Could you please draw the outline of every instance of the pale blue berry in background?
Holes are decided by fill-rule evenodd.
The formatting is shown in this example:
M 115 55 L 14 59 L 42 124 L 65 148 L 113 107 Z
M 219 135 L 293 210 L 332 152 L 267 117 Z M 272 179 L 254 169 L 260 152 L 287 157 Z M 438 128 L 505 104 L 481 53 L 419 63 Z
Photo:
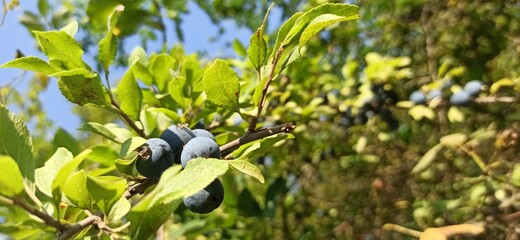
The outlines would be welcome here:
M 432 90 L 428 93 L 428 97 L 429 99 L 433 99 L 437 97 L 441 97 L 442 95 L 442 91 L 438 89 L 434 89 Z
M 425 93 L 419 90 L 412 92 L 409 98 L 409 100 L 416 104 L 424 104 L 426 102 L 426 98 Z
M 472 97 L 476 96 L 479 94 L 480 94 L 482 86 L 483 86 L 482 82 L 478 80 L 473 80 L 469 82 L 464 86 L 464 91 L 469 95 Z
M 471 99 L 469 94 L 464 91 L 459 91 L 452 94 L 450 98 L 450 103 L 454 105 L 459 106 L 467 104 Z

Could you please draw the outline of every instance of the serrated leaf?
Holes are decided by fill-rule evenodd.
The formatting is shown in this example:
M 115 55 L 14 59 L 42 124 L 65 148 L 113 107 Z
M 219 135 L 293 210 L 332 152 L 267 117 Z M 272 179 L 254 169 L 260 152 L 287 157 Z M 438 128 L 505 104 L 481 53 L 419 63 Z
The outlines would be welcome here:
M 146 143 L 146 139 L 145 139 L 141 137 L 133 137 L 128 139 L 122 144 L 121 149 L 119 156 L 119 158 L 123 159 L 124 158 L 130 154 L 136 149 Z
M 58 68 L 65 70 L 80 68 L 86 68 L 85 64 L 82 59 L 83 50 L 82 50 L 80 45 L 68 33 L 61 31 L 49 31 L 45 32 L 39 31 L 35 31 L 36 38 L 41 48 L 44 53 L 49 59 L 49 61 L 53 67 Z
M 171 96 L 180 107 L 184 109 L 188 109 L 190 106 L 192 102 L 191 95 L 191 90 L 192 92 L 191 86 L 187 83 L 187 79 L 186 78 L 182 76 L 178 76 L 171 81 L 170 80 L 168 89 Z
M 175 166 L 168 169 L 163 173 L 155 189 L 150 193 L 132 209 L 129 218 L 132 223 L 130 232 L 134 239 L 145 239 L 154 234 L 157 229 L 166 221 L 168 217 L 178 205 L 184 196 L 190 196 L 201 190 L 212 182 L 219 176 L 223 175 L 228 170 L 229 165 L 226 161 L 215 159 L 196 158 L 191 160 L 183 171 L 179 173 L 181 166 Z
M 243 160 L 230 160 L 228 161 L 227 161 L 232 167 L 241 172 L 257 179 L 260 183 L 264 183 L 265 181 L 264 177 L 262 173 L 259 168 L 247 161 Z
M 115 165 L 118 171 L 121 173 L 132 176 L 133 174 L 134 176 L 134 168 L 136 156 L 132 159 L 116 159 L 115 161 Z
M 93 162 L 99 163 L 103 166 L 105 166 L 109 167 L 114 165 L 114 161 L 119 157 L 119 154 L 110 147 L 108 146 L 103 145 L 99 145 L 92 148 L 92 152 L 88 155 L 87 159 Z
M 43 167 L 36 169 L 35 174 L 36 185 L 41 192 L 50 197 L 52 197 L 52 183 L 57 173 L 62 166 L 66 163 L 73 159 L 73 154 L 66 149 L 59 147 L 56 151 L 45 163 Z
M 147 66 L 149 64 L 149 60 L 145 50 L 140 46 L 136 46 L 132 51 L 129 57 L 128 62 L 130 66 L 135 65 L 133 64 L 139 63 L 143 66 Z
M 146 111 L 151 112 L 158 112 L 163 113 L 174 122 L 179 122 L 181 121 L 180 117 L 177 112 L 171 110 L 166 108 L 157 108 L 151 107 L 146 109 L 148 110 Z
M 238 149 L 234 150 L 230 155 L 231 157 L 244 159 L 250 156 L 254 153 L 260 152 L 265 149 L 268 149 L 274 146 L 284 142 L 289 139 L 293 139 L 295 135 L 289 134 L 277 134 L 271 136 L 241 145 Z M 257 145 L 260 144 L 260 146 Z
M 172 56 L 165 54 L 161 54 L 151 59 L 149 67 L 148 67 L 154 78 L 154 82 L 160 91 L 166 91 L 168 81 L 171 79 L 171 71 L 175 65 L 176 61 Z
M 71 160 L 65 163 L 57 172 L 55 176 L 51 186 L 52 194 L 55 204 L 58 205 L 61 200 L 63 191 L 63 187 L 65 182 L 68 178 L 76 169 L 79 165 L 87 156 L 91 151 L 91 149 L 87 149 L 82 152 L 75 157 Z
M 126 179 L 120 177 L 112 176 L 93 176 L 87 175 L 87 188 L 90 195 L 97 205 L 105 214 L 109 213 L 112 207 L 123 195 L 126 189 Z
M 95 78 L 97 75 L 97 73 L 85 68 L 75 68 L 77 69 L 72 69 L 68 70 L 58 71 L 51 74 L 49 74 L 49 76 L 54 77 L 62 77 L 73 76 L 78 75 L 83 76 L 87 78 Z
M 437 144 L 426 152 L 417 163 L 414 167 L 411 172 L 413 174 L 417 174 L 421 172 L 431 165 L 431 164 L 436 157 L 439 151 L 442 149 L 443 145 L 441 144 Z
M 115 222 L 123 218 L 130 211 L 131 207 L 131 205 L 129 201 L 123 196 L 113 205 L 108 216 L 109 223 L 110 222 Z
M 283 42 L 283 45 L 290 44 L 296 40 L 309 25 L 311 21 L 323 14 L 332 14 L 338 16 L 348 18 L 344 20 L 347 20 L 359 18 L 358 11 L 358 6 L 346 4 L 326 3 L 327 4 L 322 4 L 306 12 L 298 18 L 289 32 L 286 36 Z M 315 27 L 320 27 L 320 24 Z
M 141 89 L 138 84 L 134 74 L 133 67 L 130 67 L 120 81 L 117 87 L 116 92 L 118 99 L 120 103 L 121 110 L 134 120 L 138 120 L 142 102 L 143 100 L 143 95 Z
M 87 177 L 84 171 L 80 170 L 69 177 L 65 183 L 63 189 L 64 194 L 70 202 L 79 208 L 85 209 L 89 209 L 92 207 L 93 201 L 90 196 L 89 192 L 87 188 Z
M 239 104 L 239 97 L 240 89 L 239 80 L 234 70 L 229 66 L 225 60 L 220 59 L 216 59 L 210 67 L 206 69 L 202 80 L 204 91 L 205 91 L 209 101 L 220 107 L 236 112 L 240 113 Z
M 8 197 L 11 197 L 19 195 L 23 192 L 24 188 L 23 180 L 22 175 L 18 166 L 14 159 L 8 156 L 0 156 L 0 165 L 2 168 L 2 174 L 0 174 L 0 195 Z
M 114 142 L 119 143 L 120 143 L 116 138 L 118 137 L 109 129 L 103 125 L 93 122 L 87 122 L 89 123 L 85 123 L 82 127 L 78 128 L 78 130 L 83 130 L 92 132 L 102 136 Z
M 110 101 L 106 90 L 102 84 L 100 79 L 97 75 L 93 78 L 86 77 L 81 75 L 74 75 L 72 76 L 65 76 L 58 78 L 58 84 L 59 88 L 62 93 L 68 100 L 81 106 L 89 104 L 93 104 L 101 106 L 108 106 Z
M 7 108 L 3 105 L 0 105 L 0 154 L 11 156 L 17 163 L 23 177 L 27 180 L 32 183 L 34 182 L 34 176 L 35 172 L 32 151 L 32 142 L 30 134 L 25 124 L 9 112 Z
M 283 41 L 285 40 L 287 35 L 293 27 L 297 19 L 298 19 L 305 13 L 301 12 L 298 12 L 293 15 L 285 22 L 283 24 L 279 29 L 277 33 L 277 37 L 276 40 L 271 57 L 275 57 L 274 56 L 281 46 Z
M 68 34 L 72 37 L 74 37 L 76 34 L 78 30 L 79 26 L 77 21 L 74 21 L 69 23 L 64 27 L 59 30 L 65 32 Z
M 258 72 L 262 66 L 263 66 L 267 57 L 267 44 L 263 36 L 267 20 L 269 13 L 272 8 L 274 4 L 271 4 L 267 10 L 262 25 L 250 36 L 250 44 L 247 50 L 247 53 L 249 58 Z
M 99 59 L 101 63 L 105 69 L 105 71 L 109 69 L 110 66 L 113 62 L 116 56 L 117 52 L 117 48 L 118 42 L 117 38 L 114 34 L 110 32 L 102 39 L 100 41 L 98 45 L 98 51 Z
M 349 20 L 358 19 L 359 17 L 357 7 L 354 7 L 350 4 L 346 11 L 341 14 L 345 15 L 339 15 L 326 13 L 318 16 L 311 20 L 308 25 L 302 33 L 299 42 L 299 48 L 301 49 L 311 38 L 313 36 L 319 32 L 326 27 L 336 23 Z
M 30 57 L 25 57 L 17 58 L 7 62 L 0 66 L 0 68 L 16 68 L 30 71 L 37 72 L 47 75 L 48 75 L 52 74 L 60 70 L 53 67 L 45 61 L 37 57 L 29 56 Z

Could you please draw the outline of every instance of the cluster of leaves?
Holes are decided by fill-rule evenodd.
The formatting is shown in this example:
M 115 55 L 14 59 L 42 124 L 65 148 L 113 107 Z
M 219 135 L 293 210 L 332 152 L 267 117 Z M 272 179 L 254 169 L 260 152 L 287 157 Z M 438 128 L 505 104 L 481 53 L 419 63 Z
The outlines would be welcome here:
M 102 76 L 83 60 L 84 50 L 74 38 L 79 28 L 79 24 L 73 21 L 58 31 L 33 31 L 37 41 L 48 60 L 30 56 L 17 58 L 0 66 L 4 68 L 16 68 L 36 72 L 56 79 L 63 97 L 80 106 L 93 106 L 120 117 L 126 126 L 88 122 L 80 129 L 102 137 L 102 144 L 77 148 L 79 144 L 65 143 L 73 148 L 58 147 L 41 168 L 34 165 L 31 137 L 24 124 L 10 113 L 4 105 L 0 109 L 0 123 L 1 162 L 9 173 L 0 177 L 0 200 L 3 205 L 20 207 L 10 210 L 2 230 L 20 239 L 54 235 L 61 239 L 99 235 L 112 238 L 146 239 L 164 224 L 178 207 L 184 196 L 190 196 L 207 186 L 231 167 L 264 182 L 261 170 L 247 160 L 253 155 L 283 143 L 295 127 L 291 122 L 259 128 L 266 113 L 267 96 L 272 82 L 293 62 L 302 56 L 306 45 L 313 35 L 333 24 L 358 18 L 356 6 L 344 4 L 323 4 L 308 11 L 295 14 L 280 27 L 275 43 L 270 48 L 263 36 L 267 17 L 251 38 L 247 53 L 255 77 L 240 79 L 227 60 L 217 59 L 209 66 L 202 66 L 196 55 L 186 56 L 179 46 L 149 56 L 143 48 L 137 48 L 129 55 L 127 71 L 113 90 L 110 84 L 110 67 L 116 59 L 119 37 L 122 33 L 118 23 L 125 20 L 126 9 L 121 5 L 113 6 L 108 17 L 108 29 L 98 43 L 99 64 L 102 68 L 106 85 L 102 81 Z M 192 160 L 182 172 L 180 166 L 171 167 L 163 173 L 158 181 L 144 178 L 137 173 L 133 165 L 136 155 L 135 150 L 142 146 L 146 138 L 157 136 L 165 127 L 175 123 L 185 123 L 193 126 L 201 122 L 220 134 L 216 138 L 227 161 L 202 158 Z M 228 124 L 228 120 L 238 117 L 245 120 L 246 129 Z M 55 142 L 77 141 L 66 134 L 55 136 Z M 246 201 L 238 203 L 239 209 L 250 204 Z M 241 192 L 254 203 L 251 193 Z M 172 234 L 182 234 L 186 229 L 179 229 Z M 24 225 L 15 224 L 24 218 Z M 143 193 L 143 197 L 131 198 Z M 146 189 L 156 184 L 152 190 Z

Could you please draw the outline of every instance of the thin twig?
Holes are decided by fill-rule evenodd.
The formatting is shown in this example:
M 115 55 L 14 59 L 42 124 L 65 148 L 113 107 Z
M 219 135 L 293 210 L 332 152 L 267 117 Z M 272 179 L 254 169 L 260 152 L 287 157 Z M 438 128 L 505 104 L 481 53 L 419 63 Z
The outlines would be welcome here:
M 256 125 L 260 116 L 262 110 L 264 106 L 267 93 L 269 86 L 271 82 L 274 78 L 274 73 L 278 62 L 284 50 L 284 45 L 282 45 L 277 51 L 271 63 L 271 68 L 266 81 L 265 85 L 263 86 L 261 98 L 258 106 L 256 116 L 254 116 L 251 120 L 250 125 L 249 123 L 248 133 L 251 133 L 255 131 L 256 127 Z
M 29 213 L 43 220 L 46 224 L 55 228 L 59 231 L 63 230 L 64 225 L 63 225 L 57 220 L 53 218 L 53 217 L 46 213 L 38 210 L 32 206 L 27 203 L 23 200 L 19 198 L 14 198 L 12 199 L 11 199 L 14 205 L 18 205 Z
M 155 7 L 157 10 L 159 17 L 159 24 L 161 28 L 161 30 L 160 28 L 162 34 L 163 48 L 167 46 L 167 41 L 166 26 L 163 19 L 162 14 L 162 7 L 159 2 L 160 1 L 154 0 L 153 3 Z
M 138 182 L 128 187 L 123 196 L 127 199 L 128 199 L 137 194 L 141 194 L 149 187 L 154 185 L 159 181 L 156 179 L 145 179 L 144 181 Z
M 69 239 L 73 236 L 87 227 L 91 225 L 95 224 L 99 221 L 101 221 L 100 217 L 96 215 L 91 215 L 76 223 L 71 225 L 67 225 L 67 226 L 63 232 L 59 235 L 58 240 L 62 240 Z
M 421 236 L 422 232 L 411 229 L 406 228 L 399 225 L 388 223 L 383 225 L 383 230 L 389 231 L 393 231 L 401 233 L 406 235 L 415 237 L 419 238 Z
M 263 129 L 253 132 L 248 132 L 243 136 L 220 147 L 220 150 L 223 156 L 227 155 L 227 154 L 244 144 L 257 140 L 270 136 L 281 133 L 287 133 L 291 131 L 296 127 L 295 123 L 291 122 Z
M 144 129 L 139 128 L 135 123 L 127 114 L 122 111 L 118 103 L 113 99 L 110 101 L 112 101 L 111 103 L 115 109 L 123 119 L 127 125 L 135 131 L 141 137 L 145 138 L 146 136 L 146 135 L 143 130 Z

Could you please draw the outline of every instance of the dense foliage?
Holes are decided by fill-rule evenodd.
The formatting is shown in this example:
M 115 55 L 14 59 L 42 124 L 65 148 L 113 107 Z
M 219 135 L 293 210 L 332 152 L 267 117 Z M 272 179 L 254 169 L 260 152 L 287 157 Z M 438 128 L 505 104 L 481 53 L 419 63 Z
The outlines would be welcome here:
M 165 32 L 174 30 L 180 40 L 184 38 L 180 25 L 189 5 L 186 1 L 137 0 L 123 6 L 119 0 L 51 1 L 39 0 L 37 13 L 26 11 L 20 20 L 32 34 L 47 59 L 20 57 L 1 65 L 35 72 L 26 93 L 3 85 L 0 94 L 0 163 L 7 174 L 0 174 L 0 215 L 5 217 L 0 230 L 16 239 L 86 237 L 143 239 L 155 235 L 166 238 L 263 239 L 400 239 L 408 237 L 439 239 L 457 235 L 490 239 L 516 239 L 520 211 L 519 116 L 520 65 L 520 5 L 513 0 L 481 1 L 348 1 L 356 5 L 324 3 L 320 1 L 275 1 L 274 9 L 282 11 L 282 24 L 273 33 L 265 30 L 271 5 L 264 1 L 195 1 L 218 26 L 222 20 L 231 20 L 253 31 L 250 43 L 230 42 L 237 56 L 233 59 L 207 59 L 197 54 L 185 54 L 181 44 L 171 44 Z M 73 136 L 62 129 L 50 134 L 46 130 L 51 125 L 42 110 L 38 94 L 50 84 L 57 84 L 65 97 L 77 105 L 84 135 Z M 125 39 L 136 34 L 141 38 L 142 46 L 130 52 L 124 52 Z M 125 69 L 124 77 L 115 81 L 109 72 L 115 68 Z M 161 165 L 159 173 L 153 171 L 155 160 L 162 161 L 164 157 L 175 164 Z M 96 66 L 86 65 L 83 52 L 93 53 Z M 158 138 L 165 139 L 169 146 L 154 148 Z M 159 53 L 147 47 L 157 42 L 163 46 Z M 17 107 L 21 113 L 16 117 L 9 112 L 8 107 Z M 206 129 L 205 135 L 207 139 L 193 133 L 197 129 Z M 187 138 L 170 139 L 190 129 Z M 10 1 L 5 10 L 16 7 L 17 1 Z M 168 29 L 165 21 L 172 21 L 175 29 Z M 214 140 L 220 154 L 212 153 Z M 33 125 L 29 133 L 23 122 Z M 207 211 L 202 204 L 212 205 Z

